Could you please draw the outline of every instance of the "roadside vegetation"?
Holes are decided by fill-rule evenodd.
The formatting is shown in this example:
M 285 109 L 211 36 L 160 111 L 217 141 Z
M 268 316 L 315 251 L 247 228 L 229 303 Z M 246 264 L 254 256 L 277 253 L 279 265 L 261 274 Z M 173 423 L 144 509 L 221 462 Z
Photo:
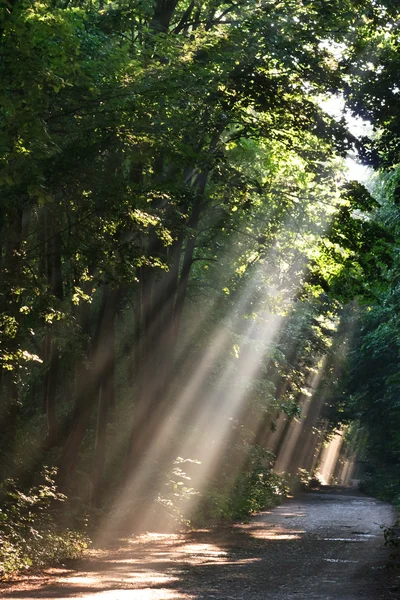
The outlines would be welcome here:
M 297 477 L 313 478 L 327 442 L 339 431 L 359 431 L 345 443 L 365 462 L 364 490 L 400 505 L 399 303 L 400 299 L 399 216 L 398 12 L 394 1 L 321 1 L 129 0 L 6 0 L 0 9 L 0 279 L 0 576 L 78 556 L 92 537 L 106 541 L 122 532 L 212 524 L 225 519 L 237 519 L 281 501 Z M 371 183 L 353 180 L 345 164 L 350 154 L 371 167 Z M 350 117 L 368 122 L 367 132 L 354 131 Z

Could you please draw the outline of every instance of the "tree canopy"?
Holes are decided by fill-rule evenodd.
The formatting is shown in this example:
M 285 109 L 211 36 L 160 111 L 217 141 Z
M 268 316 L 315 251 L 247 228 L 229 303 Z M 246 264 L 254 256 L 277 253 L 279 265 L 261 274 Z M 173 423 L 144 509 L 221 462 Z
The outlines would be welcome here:
M 7 0 L 0 10 L 0 183 L 3 198 L 0 210 L 0 311 L 1 345 L 0 472 L 3 482 L 13 477 L 24 490 L 35 484 L 44 464 L 55 468 L 57 489 L 85 505 L 114 508 L 116 500 L 133 519 L 153 500 L 171 515 L 178 514 L 184 502 L 197 503 L 204 518 L 213 518 L 211 505 L 232 516 L 258 507 L 278 484 L 270 464 L 287 443 L 285 435 L 315 393 L 305 432 L 320 432 L 291 470 L 316 467 L 316 456 L 335 428 L 353 421 L 368 431 L 368 458 L 377 468 L 383 463 L 399 468 L 397 385 L 398 185 L 398 16 L 395 2 L 264 0 L 259 2 L 211 0 L 119 0 L 106 3 L 101 0 Z M 352 152 L 376 169 L 375 184 L 366 186 L 346 176 L 346 157 Z M 361 138 L 350 131 L 348 114 L 371 122 L 372 134 Z M 330 116 L 323 106 L 327 99 L 344 100 L 348 116 Z M 260 472 L 268 483 L 259 497 Z M 209 490 L 194 501 L 196 486 Z M 187 464 L 194 488 L 185 484 Z

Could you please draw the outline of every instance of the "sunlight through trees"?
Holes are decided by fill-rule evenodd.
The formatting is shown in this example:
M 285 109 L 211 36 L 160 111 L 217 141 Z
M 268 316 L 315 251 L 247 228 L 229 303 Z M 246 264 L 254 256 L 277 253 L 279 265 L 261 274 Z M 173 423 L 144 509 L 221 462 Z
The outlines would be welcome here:
M 397 383 L 398 179 L 398 16 L 394 2 L 342 1 L 147 1 L 8 0 L 0 10 L 0 183 L 3 197 L 0 209 L 0 326 L 1 330 L 0 497 L 8 508 L 13 489 L 35 499 L 42 472 L 54 474 L 43 489 L 59 494 L 63 510 L 47 507 L 62 530 L 80 529 L 87 514 L 93 534 L 103 541 L 122 532 L 203 524 L 243 516 L 279 501 L 290 489 L 319 475 L 327 480 L 348 482 L 366 470 L 376 494 L 381 467 L 392 473 L 390 499 L 400 498 Z M 9 528 L 16 515 L 5 508 L 0 516 Z M 36 526 L 33 512 L 25 531 Z M 24 555 L 22 536 L 16 553 Z

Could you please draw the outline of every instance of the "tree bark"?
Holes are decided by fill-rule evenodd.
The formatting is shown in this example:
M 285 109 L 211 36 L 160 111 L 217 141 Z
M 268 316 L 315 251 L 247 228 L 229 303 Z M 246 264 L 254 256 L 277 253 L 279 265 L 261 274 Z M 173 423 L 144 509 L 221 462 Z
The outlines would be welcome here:
M 117 310 L 115 303 L 117 300 L 117 294 L 113 291 L 109 292 L 106 304 L 101 336 L 99 344 L 107 347 L 109 354 L 107 358 L 108 365 L 103 376 L 98 396 L 98 407 L 97 416 L 95 448 L 92 481 L 92 502 L 94 506 L 100 507 L 102 502 L 103 477 L 106 458 L 107 434 L 107 428 L 109 421 L 109 414 L 115 402 L 115 318 Z
M 59 468 L 58 481 L 60 489 L 65 489 L 69 477 L 75 468 L 81 444 L 90 423 L 98 397 L 100 387 L 102 382 L 108 380 L 114 367 L 114 354 L 110 349 L 105 333 L 105 321 L 109 302 L 117 311 L 120 290 L 111 290 L 109 285 L 104 285 L 103 290 L 100 312 L 90 354 L 91 367 L 86 371 L 86 377 L 81 377 L 81 385 L 77 393 L 69 436 L 64 446 Z
M 7 216 L 7 235 L 4 246 L 5 250 L 1 268 L 2 284 L 5 289 L 1 311 L 15 321 L 17 331 L 12 337 L 4 338 L 4 349 L 12 355 L 18 350 L 19 304 L 12 291 L 19 283 L 19 276 L 21 267 L 19 254 L 21 249 L 23 228 L 22 224 L 23 218 L 23 210 L 19 208 L 9 210 Z M 0 438 L 7 458 L 3 471 L 3 476 L 7 476 L 13 473 L 13 457 L 19 409 L 19 397 L 16 379 L 15 365 L 12 361 L 9 366 L 12 370 L 2 368 L 2 385 L 0 389 Z
M 150 25 L 151 29 L 155 32 L 166 32 L 168 31 L 173 14 L 178 3 L 178 0 L 156 0 L 154 8 L 153 16 Z
M 44 237 L 46 241 L 43 249 L 45 253 L 44 260 L 42 267 L 46 274 L 48 291 L 57 301 L 62 302 L 64 294 L 63 289 L 62 256 L 62 243 L 61 234 L 58 232 L 59 228 L 59 224 L 56 213 L 57 207 L 43 207 L 42 221 L 45 233 Z M 44 358 L 46 371 L 44 379 L 44 384 L 43 388 L 44 398 L 43 404 L 46 416 L 47 424 L 47 433 L 51 445 L 53 440 L 57 439 L 58 432 L 57 413 L 57 386 L 59 370 L 60 356 L 59 349 L 54 334 L 54 327 L 57 325 L 50 324 L 46 324 L 46 329 L 44 345 Z
M 126 477 L 131 478 L 150 448 L 166 418 L 171 404 L 170 390 L 172 381 L 174 357 L 182 315 L 196 243 L 195 232 L 198 228 L 204 197 L 208 174 L 206 172 L 198 175 L 196 183 L 197 192 L 189 223 L 194 236 L 187 241 L 183 257 L 182 267 L 180 268 L 183 240 L 178 240 L 175 246 L 169 271 L 159 282 L 151 281 L 151 290 L 145 280 L 142 286 L 141 309 L 143 323 L 139 345 L 141 370 L 138 375 L 138 391 L 135 404 L 134 419 L 130 440 L 130 446 L 127 459 Z M 163 460 L 167 461 L 168 457 L 164 455 Z M 171 448 L 174 445 L 171 439 Z

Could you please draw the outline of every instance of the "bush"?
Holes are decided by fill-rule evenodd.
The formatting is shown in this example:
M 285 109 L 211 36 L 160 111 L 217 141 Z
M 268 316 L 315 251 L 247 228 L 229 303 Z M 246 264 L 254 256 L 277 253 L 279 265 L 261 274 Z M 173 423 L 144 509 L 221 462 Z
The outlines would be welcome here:
M 395 504 L 397 508 L 399 508 L 400 502 L 400 470 L 397 465 L 375 467 L 369 466 L 359 486 L 361 491 L 365 493 L 373 496 L 381 500 L 391 502 Z
M 162 523 L 162 530 L 173 531 L 180 527 L 189 525 L 189 521 L 186 514 L 187 505 L 190 504 L 194 497 L 198 496 L 198 492 L 190 485 L 191 478 L 183 469 L 187 463 L 200 464 L 196 460 L 177 457 L 174 461 L 171 471 L 165 474 L 165 482 L 157 496 L 152 509 L 153 513 L 152 518 L 154 525 L 159 529 Z
M 269 507 L 275 506 L 279 504 L 287 493 L 287 487 L 285 482 L 282 477 L 273 472 L 269 467 L 257 466 L 248 474 L 243 474 L 239 476 L 231 494 L 230 503 L 232 510 L 232 517 L 237 518 L 242 517 Z
M 224 479 L 219 479 L 210 483 L 207 489 L 202 493 L 202 497 L 197 510 L 192 519 L 192 525 L 202 525 L 211 522 L 242 518 L 266 508 L 278 505 L 287 494 L 289 490 L 286 481 L 272 470 L 273 455 L 264 449 L 254 446 L 249 452 L 246 467 L 232 480 L 228 476 Z M 225 472 L 230 473 L 227 468 Z
M 400 546 L 400 519 L 397 519 L 392 526 L 384 526 L 386 525 L 380 526 L 383 530 L 385 542 L 385 546 L 392 547 L 398 549 Z
M 58 527 L 56 519 L 57 513 L 55 505 L 66 500 L 65 496 L 57 491 L 54 481 L 55 470 L 45 469 L 42 475 L 43 483 L 30 489 L 26 494 L 19 490 L 13 480 L 7 480 L 0 486 L 0 492 L 3 507 L 0 511 L 0 578 L 5 579 L 12 573 L 32 567 L 43 567 L 69 559 L 78 557 L 88 544 L 88 538 L 80 532 Z

